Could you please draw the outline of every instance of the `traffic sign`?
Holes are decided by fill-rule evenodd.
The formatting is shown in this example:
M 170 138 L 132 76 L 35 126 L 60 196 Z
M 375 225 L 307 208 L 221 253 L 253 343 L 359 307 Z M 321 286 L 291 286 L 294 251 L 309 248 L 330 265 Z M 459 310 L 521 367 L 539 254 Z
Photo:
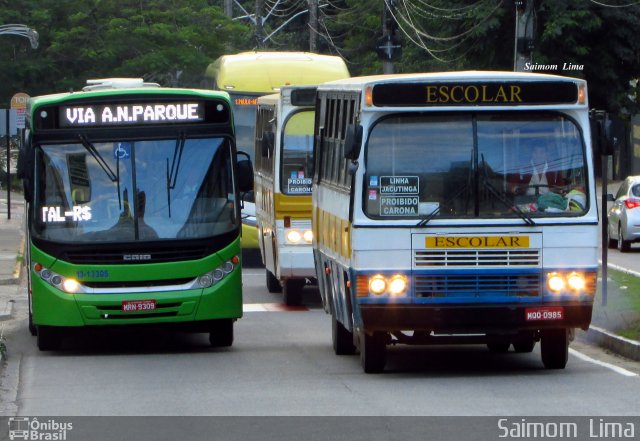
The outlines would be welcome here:
M 28 101 L 30 97 L 27 93 L 20 92 L 13 95 L 11 99 L 11 109 L 15 109 L 17 115 L 16 126 L 20 129 L 24 129 L 25 127 L 26 109 Z

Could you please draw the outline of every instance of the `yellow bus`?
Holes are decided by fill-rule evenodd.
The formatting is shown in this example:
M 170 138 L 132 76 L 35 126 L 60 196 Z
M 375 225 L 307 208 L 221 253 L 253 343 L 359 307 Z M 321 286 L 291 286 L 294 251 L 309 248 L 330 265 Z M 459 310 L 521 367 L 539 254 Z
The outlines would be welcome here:
M 256 116 L 255 157 L 255 202 L 259 245 L 266 272 L 266 284 L 269 292 L 282 292 L 286 305 L 299 305 L 302 299 L 302 290 L 307 280 L 315 280 L 315 270 L 312 248 L 311 213 L 311 193 L 313 158 L 313 142 L 316 86 L 283 86 L 279 94 L 271 94 L 259 98 Z
M 257 97 L 278 92 L 283 85 L 311 85 L 350 77 L 346 64 L 341 57 L 303 52 L 257 52 L 253 51 L 221 56 L 208 66 L 205 73 L 205 81 L 206 87 L 228 92 L 231 98 L 236 134 L 237 149 L 249 154 L 253 161 L 253 155 Z M 258 248 L 258 243 L 253 198 L 249 196 L 245 201 L 242 212 L 243 216 L 242 248 Z

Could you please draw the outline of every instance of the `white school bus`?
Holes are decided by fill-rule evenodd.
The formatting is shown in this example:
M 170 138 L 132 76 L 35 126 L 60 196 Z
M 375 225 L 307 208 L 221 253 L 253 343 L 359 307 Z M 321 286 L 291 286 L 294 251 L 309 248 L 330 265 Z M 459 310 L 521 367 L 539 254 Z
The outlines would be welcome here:
M 313 140 L 316 86 L 283 86 L 280 93 L 257 98 L 254 177 L 254 185 L 259 248 L 266 271 L 266 284 L 270 292 L 282 292 L 286 305 L 298 305 L 302 299 L 302 290 L 307 280 L 315 280 L 315 270 L 312 251 L 311 210 L 311 176 L 313 164 Z
M 564 369 L 574 328 L 587 329 L 591 320 L 593 300 L 596 290 L 598 224 L 586 86 L 583 80 L 548 75 L 504 72 L 452 72 L 352 78 L 319 85 L 317 93 L 312 218 L 316 272 L 325 310 L 331 314 L 333 343 L 336 354 L 353 354 L 358 347 L 364 372 L 378 372 L 384 370 L 387 344 L 485 343 L 491 351 L 531 352 L 540 340 L 542 362 L 546 368 Z

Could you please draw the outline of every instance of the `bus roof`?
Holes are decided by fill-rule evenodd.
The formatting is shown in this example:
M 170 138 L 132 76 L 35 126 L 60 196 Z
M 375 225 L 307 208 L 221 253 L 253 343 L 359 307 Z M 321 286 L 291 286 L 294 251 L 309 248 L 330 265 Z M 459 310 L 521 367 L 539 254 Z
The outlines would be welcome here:
M 364 76 L 335 80 L 323 85 L 319 85 L 319 89 L 334 89 L 338 88 L 351 89 L 358 89 L 368 84 L 374 83 L 378 84 L 400 82 L 448 81 L 462 81 L 464 80 L 475 81 L 487 80 L 492 81 L 511 80 L 530 81 L 568 81 L 585 83 L 586 81 L 578 78 L 547 74 L 524 72 L 498 71 L 457 71 L 451 72 L 414 73 L 404 74 L 378 75 Z
M 586 81 L 578 78 L 527 72 L 489 71 L 460 71 L 448 72 L 382 75 L 356 77 L 328 82 L 318 85 L 318 91 L 357 92 L 368 90 L 362 98 L 367 104 L 363 109 L 376 107 L 378 109 L 387 107 L 394 108 L 401 107 L 418 109 L 427 106 L 437 108 L 468 106 L 498 107 L 527 106 L 554 108 L 563 108 L 572 107 L 587 108 Z
M 222 56 L 209 65 L 204 76 L 214 82 L 214 87 L 223 90 L 256 93 L 272 93 L 283 85 L 294 84 L 316 84 L 350 77 L 347 67 L 342 57 L 327 55 L 322 55 L 306 52 L 244 52 L 242 53 Z

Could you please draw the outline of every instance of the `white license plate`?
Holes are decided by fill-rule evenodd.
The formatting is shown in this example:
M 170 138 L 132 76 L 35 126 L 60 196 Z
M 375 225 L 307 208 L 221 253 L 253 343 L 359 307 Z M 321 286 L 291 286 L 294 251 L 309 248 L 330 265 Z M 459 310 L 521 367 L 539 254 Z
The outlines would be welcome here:
M 564 307 L 536 307 L 534 308 L 525 308 L 525 317 L 526 321 L 537 321 L 556 320 L 560 320 L 564 319 Z

